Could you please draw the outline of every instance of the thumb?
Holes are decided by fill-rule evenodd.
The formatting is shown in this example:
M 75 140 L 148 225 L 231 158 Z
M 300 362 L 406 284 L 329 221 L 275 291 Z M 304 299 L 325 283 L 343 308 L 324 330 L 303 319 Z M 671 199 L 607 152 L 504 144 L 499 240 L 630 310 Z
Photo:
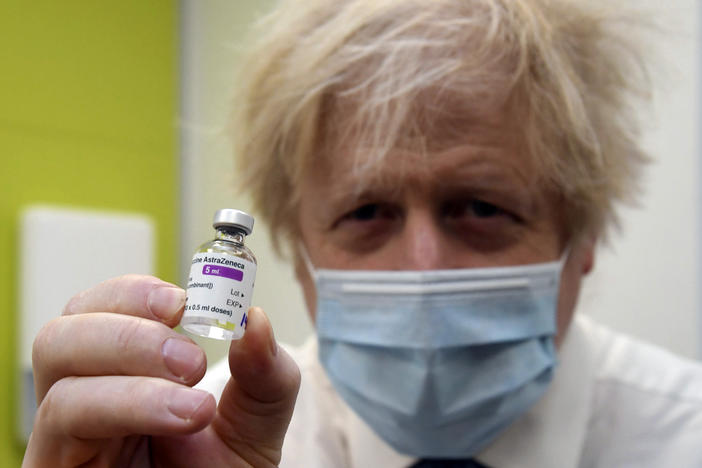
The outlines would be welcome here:
M 253 466 L 277 465 L 279 463 L 283 439 L 291 418 L 300 383 L 300 375 L 299 368 L 285 350 L 277 345 L 270 322 L 261 308 L 249 308 L 247 329 L 242 339 L 232 342 L 229 353 L 229 364 L 232 377 L 227 384 L 221 396 L 217 416 L 213 423 L 214 428 L 225 443 Z

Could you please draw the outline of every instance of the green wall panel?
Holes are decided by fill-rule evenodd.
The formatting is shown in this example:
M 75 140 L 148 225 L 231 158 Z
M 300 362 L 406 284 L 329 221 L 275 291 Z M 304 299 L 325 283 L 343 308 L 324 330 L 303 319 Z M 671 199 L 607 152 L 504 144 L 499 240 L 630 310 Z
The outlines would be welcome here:
M 143 212 L 156 222 L 156 274 L 167 280 L 176 281 L 178 192 L 177 131 L 175 126 L 177 110 L 177 1 L 128 1 L 119 2 L 3 0 L 0 16 L 0 144 L 0 311 L 0 365 L 0 467 L 19 466 L 24 448 L 15 436 L 15 393 L 17 301 L 17 233 L 20 210 L 29 204 L 44 203 L 99 209 Z

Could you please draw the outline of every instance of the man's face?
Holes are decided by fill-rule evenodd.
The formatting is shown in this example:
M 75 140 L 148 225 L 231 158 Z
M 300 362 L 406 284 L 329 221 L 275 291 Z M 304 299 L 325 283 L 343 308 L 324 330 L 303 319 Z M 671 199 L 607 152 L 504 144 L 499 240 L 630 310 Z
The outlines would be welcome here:
M 315 268 L 351 270 L 425 270 L 519 265 L 552 261 L 559 258 L 568 244 L 562 213 L 563 205 L 557 195 L 540 182 L 533 159 L 528 156 L 516 124 L 499 114 L 489 115 L 467 128 L 463 141 L 445 147 L 425 156 L 409 150 L 394 150 L 381 166 L 361 173 L 354 170 L 354 159 L 342 150 L 319 159 L 305 174 L 301 194 L 299 217 L 300 234 Z M 558 343 L 563 336 L 572 316 L 582 275 L 591 269 L 594 242 L 581 242 L 573 246 L 563 273 L 558 309 Z M 302 284 L 309 311 L 314 319 L 316 302 L 314 284 L 303 265 L 297 265 L 297 274 Z

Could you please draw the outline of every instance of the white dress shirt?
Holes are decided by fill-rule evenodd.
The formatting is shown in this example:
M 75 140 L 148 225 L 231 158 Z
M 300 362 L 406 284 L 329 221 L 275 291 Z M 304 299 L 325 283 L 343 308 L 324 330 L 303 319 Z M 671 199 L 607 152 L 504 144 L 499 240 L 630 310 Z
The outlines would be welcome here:
M 553 381 L 543 398 L 475 458 L 492 468 L 702 468 L 702 365 L 604 328 L 583 315 L 576 317 L 559 351 L 559 362 Z M 294 414 L 284 443 L 281 468 L 406 468 L 416 462 L 414 458 L 398 453 L 378 437 L 345 403 L 335 391 L 318 361 L 316 339 L 311 337 L 302 348 L 289 350 L 300 367 L 302 380 Z M 212 368 L 198 387 L 209 390 L 218 398 L 230 374 L 226 359 Z

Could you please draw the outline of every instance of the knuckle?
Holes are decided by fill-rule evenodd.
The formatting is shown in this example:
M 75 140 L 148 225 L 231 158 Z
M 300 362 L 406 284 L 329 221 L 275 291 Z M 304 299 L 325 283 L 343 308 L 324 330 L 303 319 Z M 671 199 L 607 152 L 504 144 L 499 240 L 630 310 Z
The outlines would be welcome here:
M 73 377 L 67 377 L 57 381 L 50 387 L 41 403 L 37 409 L 35 420 L 35 428 L 40 427 L 51 432 L 66 432 L 65 421 L 61 421 L 61 415 L 65 413 L 65 402 L 67 389 L 75 378 Z
M 143 308 L 148 308 L 147 303 L 148 294 L 155 288 L 164 285 L 165 282 L 153 276 L 134 274 L 125 275 L 107 280 L 105 288 L 106 292 L 104 299 L 106 303 L 107 310 L 111 312 L 125 310 L 131 305 L 133 307 L 137 304 L 143 304 Z
M 87 291 L 84 290 L 78 293 L 71 297 L 64 307 L 61 315 L 73 315 L 78 308 L 77 306 L 81 303 Z
M 116 290 L 129 289 L 129 290 L 142 288 L 149 289 L 156 285 L 159 285 L 165 282 L 155 276 L 138 274 L 127 274 L 109 279 L 104 282 L 110 289 Z
M 125 323 L 121 325 L 115 337 L 117 350 L 120 353 L 126 353 L 133 349 L 141 344 L 143 335 L 143 329 L 146 323 L 143 319 L 135 318 L 134 319 L 125 321 Z
M 114 312 L 122 309 L 122 306 L 130 292 L 138 288 L 141 282 L 141 275 L 128 274 L 107 280 L 101 284 L 101 288 L 104 292 L 103 300 L 107 311 Z
M 42 368 L 47 356 L 50 356 L 56 338 L 57 330 L 61 325 L 64 319 L 60 318 L 55 318 L 42 327 L 35 337 L 32 346 L 32 363 L 35 371 Z
M 74 415 L 80 412 L 80 408 L 72 408 L 70 400 L 77 390 L 75 385 L 76 377 L 66 377 L 54 383 L 37 409 L 34 422 L 33 434 L 41 433 L 44 441 L 55 448 L 52 452 L 52 461 L 51 466 L 66 467 L 85 466 L 90 461 L 89 466 L 104 466 L 90 462 L 92 455 L 91 441 L 77 438 L 72 435 L 73 429 L 72 424 L 75 424 Z
M 141 366 L 145 366 L 149 363 L 160 362 L 161 356 L 161 348 L 157 343 L 162 343 L 171 332 L 169 328 L 160 323 L 138 317 L 126 317 L 117 324 L 114 335 L 113 352 L 116 356 L 120 356 L 121 373 L 132 374 L 137 359 Z
M 101 311 L 112 312 L 119 310 L 124 304 L 129 302 L 129 297 L 134 297 L 135 294 L 146 294 L 157 285 L 165 284 L 165 282 L 153 276 L 136 274 L 127 274 L 121 276 L 110 278 L 89 289 L 82 291 L 72 297 L 64 307 L 62 315 L 74 315 L 80 312 L 90 312 L 82 310 L 86 303 L 95 304 L 100 304 Z
M 158 394 L 158 386 L 153 378 L 145 377 L 138 378 L 132 378 L 125 382 L 124 387 L 124 393 L 126 397 L 125 402 L 126 407 L 130 412 L 134 413 L 143 408 L 143 402 L 146 401 L 154 402 L 163 397 L 163 395 Z
M 112 285 L 116 283 L 119 284 L 123 283 L 128 284 L 139 283 L 143 281 L 151 281 L 157 278 L 147 275 L 135 274 L 131 273 L 127 274 L 118 276 L 108 279 L 103 282 L 104 283 Z

